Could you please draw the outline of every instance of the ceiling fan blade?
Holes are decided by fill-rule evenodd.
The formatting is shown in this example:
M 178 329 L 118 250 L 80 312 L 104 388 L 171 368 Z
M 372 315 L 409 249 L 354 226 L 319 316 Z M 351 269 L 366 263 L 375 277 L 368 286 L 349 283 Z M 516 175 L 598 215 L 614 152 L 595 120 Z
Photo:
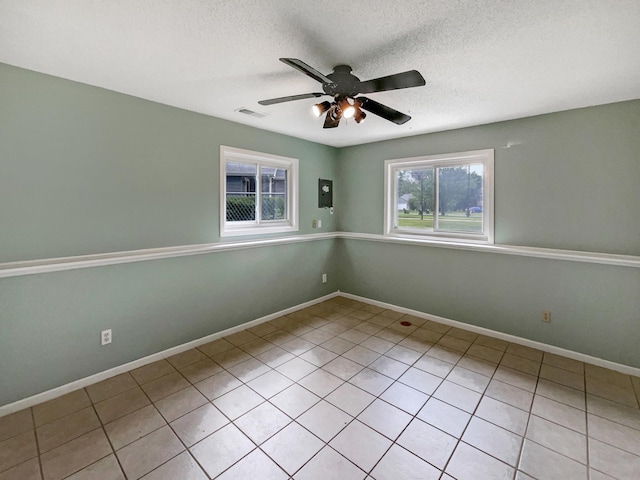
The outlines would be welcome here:
M 261 105 L 271 105 L 285 102 L 298 100 L 319 97 L 327 94 L 315 92 L 311 93 L 289 96 L 281 97 L 264 100 L 257 102 Z
M 358 93 L 369 93 L 414 87 L 423 86 L 427 83 L 420 73 L 416 70 L 413 70 L 405 72 L 360 82 L 357 86 Z
M 356 101 L 359 101 L 361 108 L 394 123 L 401 125 L 409 121 L 411 117 L 380 103 L 365 97 L 357 97 Z
M 342 117 L 341 113 L 336 105 L 334 105 L 327 111 L 323 128 L 334 128 L 338 126 L 340 121 Z
M 321 83 L 326 84 L 331 84 L 335 83 L 332 80 L 304 62 L 298 59 L 292 58 L 280 58 L 279 60 L 288 65 L 298 70 L 308 76 Z

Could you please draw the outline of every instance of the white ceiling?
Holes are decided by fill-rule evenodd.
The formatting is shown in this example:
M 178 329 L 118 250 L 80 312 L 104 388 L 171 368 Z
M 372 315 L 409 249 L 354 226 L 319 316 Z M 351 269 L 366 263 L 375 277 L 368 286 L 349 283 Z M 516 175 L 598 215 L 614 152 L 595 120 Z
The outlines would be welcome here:
M 333 146 L 346 146 L 624 100 L 640 98 L 640 0 L 324 0 L 0 0 L 0 62 L 41 72 L 261 128 Z M 278 61 L 279 56 L 298 58 L 327 75 L 337 64 L 349 64 L 362 81 L 417 68 L 427 80 L 424 87 L 369 94 L 371 98 L 414 117 L 402 127 L 370 114 L 363 124 L 343 120 L 337 129 L 322 129 L 322 120 L 311 116 L 312 99 L 267 106 L 258 105 L 258 100 L 322 90 L 319 83 Z M 268 115 L 258 119 L 236 112 L 242 107 Z

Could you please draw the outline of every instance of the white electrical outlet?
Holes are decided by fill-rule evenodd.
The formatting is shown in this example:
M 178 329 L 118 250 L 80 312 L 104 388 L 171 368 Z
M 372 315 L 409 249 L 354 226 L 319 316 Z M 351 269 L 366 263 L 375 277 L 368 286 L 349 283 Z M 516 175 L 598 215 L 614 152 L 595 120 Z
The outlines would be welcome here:
M 327 283 L 327 275 L 328 274 L 324 273 L 322 275 L 322 284 Z
M 112 341 L 112 331 L 113 330 L 109 329 L 101 332 L 101 345 L 106 345 L 111 343 Z
M 549 311 L 542 311 L 541 318 L 543 323 L 551 323 L 551 312 Z
M 317 228 L 321 228 L 322 226 L 322 222 L 319 218 L 319 220 L 317 220 Z

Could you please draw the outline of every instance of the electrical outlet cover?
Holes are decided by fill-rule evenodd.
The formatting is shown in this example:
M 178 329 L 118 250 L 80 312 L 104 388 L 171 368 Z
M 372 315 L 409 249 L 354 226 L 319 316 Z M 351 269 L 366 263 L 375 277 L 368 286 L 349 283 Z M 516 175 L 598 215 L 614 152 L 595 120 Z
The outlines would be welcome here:
M 106 345 L 111 343 L 112 341 L 112 331 L 113 330 L 109 329 L 101 332 L 101 345 Z

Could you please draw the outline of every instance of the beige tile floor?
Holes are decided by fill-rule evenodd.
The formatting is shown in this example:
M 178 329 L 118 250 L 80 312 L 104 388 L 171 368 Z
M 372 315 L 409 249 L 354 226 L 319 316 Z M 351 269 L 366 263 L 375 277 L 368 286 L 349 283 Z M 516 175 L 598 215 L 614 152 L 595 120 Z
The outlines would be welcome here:
M 0 419 L 0 480 L 117 479 L 320 479 L 432 480 L 533 479 L 640 479 L 640 379 L 551 354 L 339 297 L 257 326 Z M 399 325 L 405 319 L 413 326 Z

